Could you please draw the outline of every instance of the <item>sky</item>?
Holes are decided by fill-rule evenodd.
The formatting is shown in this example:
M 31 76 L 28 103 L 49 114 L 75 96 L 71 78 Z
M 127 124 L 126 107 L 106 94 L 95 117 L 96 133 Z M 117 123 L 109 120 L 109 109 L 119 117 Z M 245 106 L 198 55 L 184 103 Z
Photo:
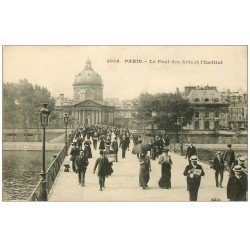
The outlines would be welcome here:
M 247 46 L 3 46 L 3 82 L 14 82 L 18 83 L 18 80 L 26 78 L 31 83 L 45 86 L 55 97 L 64 92 L 65 97 L 73 98 L 73 84 L 75 75 L 80 73 L 84 69 L 86 60 L 89 58 L 92 62 L 92 66 L 95 71 L 102 76 L 104 87 L 104 98 L 108 98 L 115 97 L 121 99 L 129 99 L 136 98 L 142 92 L 156 93 L 161 92 L 175 92 L 177 86 L 181 92 L 185 86 L 207 85 L 216 86 L 220 92 L 229 88 L 232 91 L 237 91 L 241 88 L 247 90 Z M 216 61 L 218 64 L 204 64 L 204 61 Z M 107 62 L 112 60 L 119 60 L 119 63 Z M 139 59 L 143 63 L 138 63 Z

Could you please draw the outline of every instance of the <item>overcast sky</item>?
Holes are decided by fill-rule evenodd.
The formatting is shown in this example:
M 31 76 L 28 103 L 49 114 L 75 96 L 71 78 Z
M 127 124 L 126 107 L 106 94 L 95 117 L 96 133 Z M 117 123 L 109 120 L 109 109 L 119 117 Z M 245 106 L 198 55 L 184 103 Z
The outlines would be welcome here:
M 92 61 L 92 66 L 94 70 L 102 76 L 104 87 L 104 98 L 115 97 L 122 99 L 128 99 L 136 97 L 142 92 L 149 92 L 153 93 L 162 92 L 174 92 L 177 86 L 182 91 L 186 85 L 210 85 L 217 86 L 220 91 L 228 88 L 235 92 L 240 88 L 247 90 L 247 47 L 225 46 L 8 46 L 3 48 L 3 78 L 4 82 L 18 82 L 18 80 L 26 78 L 29 82 L 47 87 L 50 92 L 55 96 L 64 93 L 66 97 L 73 98 L 73 84 L 75 75 L 82 71 L 88 58 Z M 223 62 L 221 64 L 201 64 L 202 60 Z M 139 63 L 124 63 L 130 59 L 142 60 L 147 62 Z M 108 63 L 107 59 L 119 59 L 119 63 Z M 158 60 L 166 61 L 168 63 L 158 63 Z M 182 60 L 191 61 L 184 64 Z M 155 63 L 150 63 L 150 60 L 155 61 Z

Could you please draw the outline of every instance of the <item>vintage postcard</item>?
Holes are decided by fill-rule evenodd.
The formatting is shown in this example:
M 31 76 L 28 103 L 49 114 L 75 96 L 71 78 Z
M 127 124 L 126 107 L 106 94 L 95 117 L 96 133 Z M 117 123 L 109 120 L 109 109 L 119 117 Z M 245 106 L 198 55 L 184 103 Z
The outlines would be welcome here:
M 248 201 L 248 176 L 247 141 L 248 133 L 247 46 L 165 46 L 3 46 L 3 89 L 2 93 L 3 103 L 3 191 L 3 201 L 207 201 Z

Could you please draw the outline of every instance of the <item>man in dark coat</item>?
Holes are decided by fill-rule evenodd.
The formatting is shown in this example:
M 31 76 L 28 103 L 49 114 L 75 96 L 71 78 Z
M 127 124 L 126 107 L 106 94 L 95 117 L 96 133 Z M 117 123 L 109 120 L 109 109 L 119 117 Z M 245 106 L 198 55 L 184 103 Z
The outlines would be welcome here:
M 80 153 L 80 149 L 78 147 L 77 149 L 76 143 L 73 143 L 72 147 L 73 146 L 70 153 L 71 156 L 70 159 L 72 162 L 72 168 L 75 173 L 76 171 L 75 162 L 76 158 L 79 154 Z
M 227 145 L 228 149 L 225 151 L 224 156 L 223 158 L 227 166 L 227 169 L 229 173 L 230 176 L 232 172 L 232 167 L 234 166 L 235 160 L 235 153 L 232 149 L 231 150 L 232 146 L 233 145 L 229 144 Z
M 81 151 L 82 149 L 82 145 L 83 139 L 80 137 L 78 137 L 77 142 L 78 147 Z
M 84 152 L 82 149 L 80 152 L 80 155 L 76 157 L 75 163 L 78 170 L 78 175 L 79 185 L 85 186 L 85 174 L 87 169 L 88 163 L 88 159 L 85 154 L 84 156 Z
M 215 171 L 215 175 L 216 187 L 220 187 L 222 188 L 223 175 L 224 171 L 224 161 L 222 157 L 222 154 L 219 150 L 216 154 L 216 156 L 213 162 L 213 167 Z M 220 180 L 219 182 L 218 178 L 220 174 Z
M 248 183 L 247 176 L 246 174 L 242 172 L 242 167 L 238 165 L 237 165 L 233 167 L 234 175 L 231 175 L 229 178 L 227 186 L 227 198 L 231 201 L 246 201 L 247 199 Z
M 195 147 L 191 142 L 186 151 L 186 158 L 188 159 L 189 163 L 190 165 L 191 163 L 190 157 L 194 155 L 196 156 L 197 155 L 197 151 Z
M 118 147 L 117 137 L 115 137 L 114 140 L 111 145 L 113 151 L 115 155 L 115 162 L 118 162 L 118 153 L 119 145 Z
M 104 156 L 104 152 L 102 151 L 100 151 L 100 156 L 96 161 L 93 172 L 94 174 L 97 168 L 97 173 L 99 180 L 100 189 L 98 190 L 102 191 L 102 190 L 105 186 L 105 177 L 107 174 L 107 170 L 110 165 L 109 160 Z
M 127 142 L 126 137 L 127 136 L 123 135 L 121 141 L 120 142 L 120 146 L 118 146 L 122 148 L 122 158 L 126 158 L 125 157 L 127 146 Z
M 190 201 L 197 201 L 198 196 L 198 192 L 200 185 L 201 180 L 201 176 L 204 176 L 205 174 L 203 170 L 202 166 L 197 164 L 197 155 L 196 157 L 195 155 L 190 157 L 191 164 L 187 165 L 185 169 L 183 174 L 187 177 L 187 182 L 189 194 Z
M 169 139 L 168 135 L 165 135 L 164 142 L 164 147 L 169 147 L 170 143 L 170 139 Z

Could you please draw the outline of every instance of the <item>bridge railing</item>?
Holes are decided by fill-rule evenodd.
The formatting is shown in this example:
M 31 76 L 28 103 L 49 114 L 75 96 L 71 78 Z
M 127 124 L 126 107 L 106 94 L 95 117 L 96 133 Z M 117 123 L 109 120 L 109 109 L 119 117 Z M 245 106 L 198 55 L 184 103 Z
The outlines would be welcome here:
M 208 164 L 211 165 L 216 155 L 216 151 L 211 150 L 202 148 L 197 148 L 197 154 L 198 160 Z M 180 144 L 176 143 L 171 143 L 170 146 L 170 151 L 171 151 L 180 155 L 181 155 L 181 148 Z M 186 154 L 186 152 L 188 145 L 189 144 L 184 144 L 183 147 L 183 156 L 187 155 Z
M 67 154 L 67 152 L 75 136 L 76 132 L 74 132 L 70 137 L 61 150 L 57 156 L 51 164 L 46 171 L 46 190 L 47 194 L 49 193 L 53 185 L 61 166 Z M 28 201 L 41 201 L 42 193 L 42 180 L 41 178 L 31 194 L 28 199 Z

